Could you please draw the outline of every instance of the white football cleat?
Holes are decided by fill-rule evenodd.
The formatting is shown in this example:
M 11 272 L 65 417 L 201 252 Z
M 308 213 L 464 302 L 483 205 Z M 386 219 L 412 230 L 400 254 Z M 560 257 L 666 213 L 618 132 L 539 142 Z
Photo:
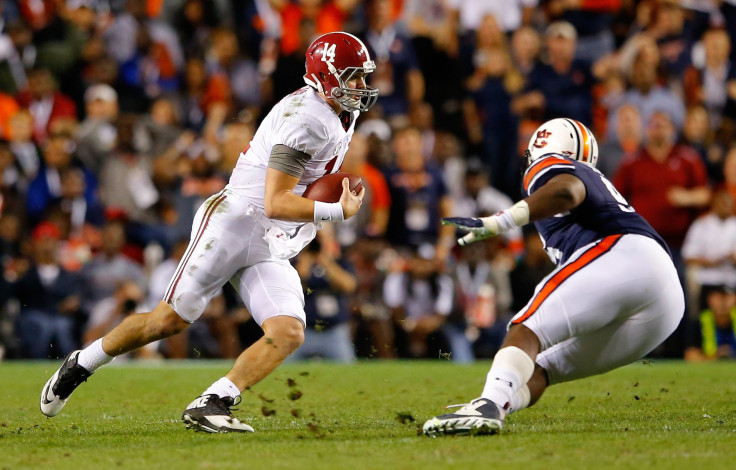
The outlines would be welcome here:
M 87 380 L 91 374 L 89 371 L 77 363 L 78 357 L 80 350 L 76 350 L 68 355 L 62 365 L 46 383 L 42 391 L 40 402 L 40 408 L 43 414 L 49 417 L 56 416 L 65 405 L 70 395 L 79 385 Z
M 440 415 L 425 422 L 423 426 L 423 432 L 426 436 L 435 437 L 442 435 L 455 435 L 459 434 L 466 435 L 481 435 L 496 434 L 500 432 L 502 428 L 505 412 L 490 400 L 483 398 L 478 398 L 465 405 L 452 405 L 456 406 L 463 406 L 457 412 Z
M 240 396 L 235 399 L 228 397 L 222 398 L 215 394 L 207 394 L 199 397 L 192 402 L 182 414 L 182 420 L 185 424 L 187 429 L 192 429 L 212 433 L 243 432 L 255 432 L 252 427 L 240 421 L 232 415 L 231 408 L 240 403 Z

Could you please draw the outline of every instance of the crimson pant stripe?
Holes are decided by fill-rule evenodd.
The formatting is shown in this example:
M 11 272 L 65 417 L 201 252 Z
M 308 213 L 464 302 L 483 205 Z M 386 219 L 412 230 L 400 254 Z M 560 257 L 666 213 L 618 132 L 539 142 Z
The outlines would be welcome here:
M 168 290 L 165 296 L 165 300 L 168 304 L 172 301 L 175 289 L 183 273 L 184 269 L 201 238 L 205 230 L 212 215 L 219 204 L 226 199 L 227 196 L 220 194 L 210 206 L 205 213 L 201 222 L 193 243 L 191 243 L 171 282 Z

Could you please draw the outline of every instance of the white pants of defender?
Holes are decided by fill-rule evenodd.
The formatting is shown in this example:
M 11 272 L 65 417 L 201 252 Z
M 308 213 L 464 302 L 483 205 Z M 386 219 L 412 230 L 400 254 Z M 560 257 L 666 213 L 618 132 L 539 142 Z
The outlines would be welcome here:
M 600 248 L 599 242 L 581 248 L 564 264 L 558 267 L 536 286 L 534 298 L 510 321 L 523 324 L 534 332 L 540 341 L 542 349 L 535 362 L 547 371 L 550 385 L 602 373 L 633 362 L 650 352 L 674 332 L 684 313 L 684 295 L 674 266 L 668 255 L 656 241 L 646 236 L 629 234 L 621 236 L 607 251 L 587 262 Z M 556 285 L 552 292 L 549 285 Z
M 267 319 L 276 316 L 290 316 L 298 319 L 305 325 L 304 300 L 300 279 L 295 269 L 288 261 L 273 257 L 264 238 L 267 229 L 247 212 L 250 206 L 244 198 L 233 191 L 226 189 L 206 200 L 198 210 L 194 219 L 190 243 L 169 284 L 164 299 L 185 321 L 192 323 L 201 315 L 209 301 L 226 282 L 230 282 L 237 291 L 254 320 L 260 325 Z

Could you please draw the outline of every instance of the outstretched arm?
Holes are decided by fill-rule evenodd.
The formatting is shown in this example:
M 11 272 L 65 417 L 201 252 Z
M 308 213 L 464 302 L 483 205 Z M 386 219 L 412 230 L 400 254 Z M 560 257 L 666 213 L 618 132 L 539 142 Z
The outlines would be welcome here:
M 527 198 L 518 202 L 508 209 L 492 216 L 481 218 L 443 218 L 443 224 L 456 226 L 470 232 L 457 241 L 461 246 L 494 236 L 507 231 L 514 227 L 521 226 L 571 210 L 580 205 L 586 197 L 586 187 L 580 179 L 570 174 L 561 174 L 552 178 Z

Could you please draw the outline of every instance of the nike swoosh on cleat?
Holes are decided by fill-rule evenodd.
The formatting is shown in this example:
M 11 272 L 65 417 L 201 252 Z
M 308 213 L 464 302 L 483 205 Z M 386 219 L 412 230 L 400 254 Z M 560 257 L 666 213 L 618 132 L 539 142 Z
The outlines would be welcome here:
M 48 400 L 47 396 L 49 388 L 49 387 L 48 383 L 44 388 L 42 396 L 42 403 L 46 405 L 51 403 L 54 401 L 52 400 Z

